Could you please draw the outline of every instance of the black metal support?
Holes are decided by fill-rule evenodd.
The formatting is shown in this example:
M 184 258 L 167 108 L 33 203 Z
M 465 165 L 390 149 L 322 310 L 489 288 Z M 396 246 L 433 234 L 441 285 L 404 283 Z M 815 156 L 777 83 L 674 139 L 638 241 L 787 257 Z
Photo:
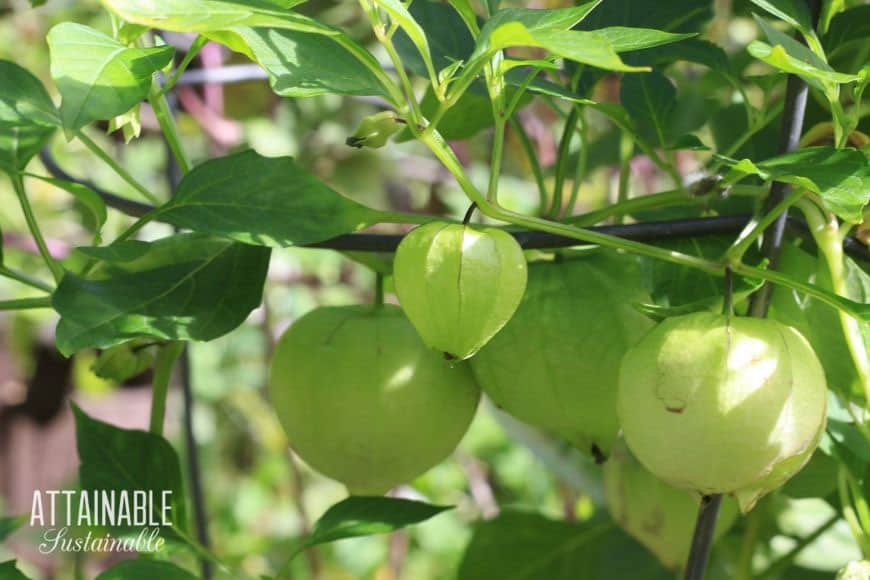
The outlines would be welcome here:
M 703 579 L 707 566 L 713 541 L 716 523 L 723 495 L 715 494 L 703 498 L 700 506 L 693 537 L 689 559 L 685 571 L 685 580 L 699 580 Z

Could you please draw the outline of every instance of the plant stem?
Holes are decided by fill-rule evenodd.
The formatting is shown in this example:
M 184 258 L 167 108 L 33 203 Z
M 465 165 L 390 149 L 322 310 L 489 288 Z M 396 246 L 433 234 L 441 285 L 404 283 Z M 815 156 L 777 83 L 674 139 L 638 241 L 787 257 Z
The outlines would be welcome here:
M 375 286 L 374 291 L 373 304 L 375 308 L 381 308 L 384 304 L 384 275 L 379 272 L 375 272 Z
M 159 200 L 130 174 L 128 171 L 121 166 L 96 143 L 81 130 L 77 130 L 75 135 L 89 150 L 111 168 L 127 183 L 143 196 L 147 200 L 155 205 L 159 205 Z
M 495 122 L 495 127 L 493 136 L 492 153 L 490 165 L 490 171 L 487 195 L 487 200 L 494 203 L 497 201 L 498 187 L 501 170 L 505 132 L 505 121 L 500 112 L 493 111 L 496 115 Z
M 586 172 L 588 160 L 588 147 L 589 143 L 588 132 L 588 126 L 586 121 L 585 108 L 581 107 L 578 114 L 578 120 L 580 143 L 580 147 L 578 153 L 578 159 L 573 178 L 570 196 L 564 210 L 570 213 L 573 212 L 577 201 L 581 184 Z
M 625 131 L 621 131 L 620 140 L 620 166 L 618 184 L 617 203 L 625 203 L 628 199 L 628 195 L 630 176 L 630 163 L 634 147 L 633 141 L 630 134 Z M 616 223 L 622 223 L 623 214 L 615 216 Z
M 162 436 L 168 390 L 174 364 L 184 348 L 184 343 L 180 341 L 171 341 L 160 347 L 156 357 L 152 387 L 152 403 L 150 417 L 150 433 Z
M 809 535 L 800 539 L 796 545 L 788 552 L 775 561 L 770 565 L 760 574 L 756 576 L 756 580 L 769 580 L 778 577 L 791 563 L 798 554 L 805 548 L 816 540 L 839 520 L 839 515 L 835 514 L 826 521 Z
M 552 204 L 547 214 L 549 218 L 556 218 L 562 213 L 563 207 L 563 190 L 565 174 L 567 170 L 567 161 L 570 150 L 570 145 L 572 138 L 577 126 L 579 114 L 579 105 L 574 104 L 566 120 L 560 140 L 557 156 L 556 168 L 552 200 Z
M 30 298 L 7 300 L 0 301 L 0 311 L 45 308 L 52 308 L 51 297 L 38 297 L 36 298 Z
M 727 251 L 725 255 L 728 261 L 733 262 L 739 262 L 750 247 L 779 217 L 804 196 L 803 190 L 793 190 L 760 219 L 751 221 Z
M 569 223 L 580 227 L 594 225 L 611 217 L 628 215 L 638 211 L 660 208 L 676 205 L 682 205 L 695 199 L 702 199 L 688 197 L 685 190 L 675 189 L 629 199 L 623 202 L 610 205 L 601 209 L 567 218 L 564 223 Z
M 684 576 L 685 580 L 702 580 L 706 570 L 713 541 L 716 522 L 722 499 L 722 494 L 714 494 L 703 498 L 700 506 L 692 541 L 691 549 Z
M 0 276 L 8 278 L 29 286 L 49 293 L 53 293 L 53 288 L 41 281 L 30 277 L 22 273 L 10 269 L 4 266 L 0 266 Z
M 811 233 L 826 264 L 830 276 L 833 292 L 839 296 L 848 297 L 846 276 L 843 253 L 838 221 L 835 216 L 826 212 L 810 200 L 806 199 L 798 203 L 797 207 L 803 212 Z M 838 309 L 838 314 L 843 334 L 865 395 L 866 400 L 870 402 L 870 365 L 861 327 L 858 321 Z
M 53 275 L 55 282 L 59 283 L 63 275 L 63 269 L 57 261 L 51 256 L 44 238 L 38 224 L 27 196 L 22 176 L 17 173 L 10 173 L 9 176 L 30 232 L 46 265 Z
M 749 515 L 746 522 L 746 528 L 744 533 L 736 573 L 733 580 L 752 580 L 752 561 L 756 546 L 760 529 L 763 522 L 762 513 L 760 506 L 756 506 Z
M 187 157 L 182 144 L 174 117 L 167 101 L 166 95 L 162 92 L 159 83 L 153 78 L 151 92 L 148 99 L 151 105 L 165 139 L 175 159 L 182 174 L 189 173 L 191 166 L 190 162 Z
M 209 39 L 204 36 L 198 35 L 188 50 L 181 62 L 175 70 L 170 78 L 168 79 L 160 90 L 158 96 L 163 96 L 173 89 L 178 80 L 193 60 L 199 53 L 202 48 L 206 45 Z
M 527 133 L 523 127 L 521 121 L 512 116 L 509 121 L 513 130 L 517 136 L 527 158 L 538 190 L 539 198 L 539 206 L 538 215 L 542 215 L 546 208 L 548 201 L 548 194 L 541 167 L 533 145 Z

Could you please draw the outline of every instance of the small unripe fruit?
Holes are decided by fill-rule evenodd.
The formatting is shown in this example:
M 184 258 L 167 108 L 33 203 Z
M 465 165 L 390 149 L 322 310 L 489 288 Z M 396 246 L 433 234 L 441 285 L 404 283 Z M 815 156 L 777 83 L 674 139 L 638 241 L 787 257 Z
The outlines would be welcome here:
M 403 308 L 425 343 L 455 359 L 470 358 L 503 327 L 514 313 L 522 298 L 526 283 L 527 268 L 522 249 L 513 237 L 502 230 L 436 222 L 418 227 L 405 236 L 397 249 L 394 265 L 394 278 L 396 291 Z
M 657 556 L 664 566 L 673 569 L 680 569 L 684 567 L 690 551 L 693 533 L 701 499 L 700 495 L 670 486 L 655 477 L 632 456 L 624 444 L 618 442 L 614 447 L 610 459 L 605 463 L 603 471 L 606 502 L 612 518 L 627 532 Z M 716 524 L 714 540 L 724 535 L 735 521 L 738 511 L 736 502 L 731 498 L 725 497 L 722 502 Z
M 346 139 L 346 145 L 357 148 L 379 148 L 384 146 L 390 137 L 401 129 L 404 126 L 393 111 L 383 111 L 366 117 L 361 121 L 353 135 Z
M 706 494 L 733 493 L 746 513 L 761 496 L 783 484 L 808 461 L 825 426 L 827 392 L 822 367 L 807 341 L 796 330 L 769 319 L 730 317 L 704 312 L 666 319 L 626 355 L 621 366 L 618 411 L 626 442 L 634 454 L 653 474 L 672 485 Z
M 437 353 L 426 348 L 398 306 L 386 305 L 379 307 L 362 306 L 326 307 L 314 310 L 294 323 L 279 340 L 272 359 L 269 391 L 273 406 L 294 450 L 314 469 L 345 484 L 353 495 L 379 495 L 422 474 L 451 454 L 473 419 L 480 393 L 466 364 L 451 365 Z
M 518 419 L 561 436 L 599 460 L 604 460 L 619 430 L 616 412 L 616 398 L 619 363 L 624 353 L 654 325 L 631 304 L 650 300 L 641 287 L 637 264 L 633 259 L 614 253 L 602 252 L 582 259 L 531 263 L 525 297 L 513 318 L 471 361 L 475 375 L 484 392 L 500 407 Z

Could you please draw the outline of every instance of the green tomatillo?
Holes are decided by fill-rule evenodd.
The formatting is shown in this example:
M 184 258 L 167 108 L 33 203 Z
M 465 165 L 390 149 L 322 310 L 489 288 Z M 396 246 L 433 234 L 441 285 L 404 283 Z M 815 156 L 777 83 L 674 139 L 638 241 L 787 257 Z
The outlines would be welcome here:
M 353 135 L 346 139 L 346 145 L 357 148 L 379 148 L 384 146 L 392 135 L 396 133 L 404 127 L 403 123 L 396 115 L 394 111 L 383 111 L 366 117 L 361 121 Z
M 770 319 L 735 317 L 701 312 L 664 320 L 625 356 L 621 367 L 618 411 L 626 442 L 634 454 L 653 474 L 672 485 L 705 494 L 734 494 L 743 512 L 749 511 L 760 497 L 783 484 L 808 461 L 825 427 L 827 391 L 823 369 L 808 342 L 794 329 Z
M 465 433 L 473 417 L 480 393 L 466 364 L 452 365 L 424 346 L 400 309 L 394 305 L 326 307 L 314 310 L 296 321 L 278 341 L 271 364 L 269 391 L 273 406 L 294 450 L 314 469 L 345 484 L 353 495 L 377 495 L 418 476 L 448 456 Z
M 514 317 L 471 361 L 476 378 L 484 391 L 498 406 L 518 419 L 561 436 L 600 461 L 605 459 L 619 429 L 616 411 L 616 398 L 619 363 L 624 353 L 654 325 L 634 308 L 633 303 L 651 301 L 641 288 L 639 268 L 635 259 L 615 252 L 603 251 L 584 258 L 531 264 L 525 296 Z
M 614 447 L 610 458 L 604 466 L 603 472 L 606 503 L 612 518 L 627 532 L 656 555 L 663 565 L 671 569 L 681 569 L 685 564 L 689 554 L 701 496 L 688 491 L 672 487 L 658 479 L 643 467 L 620 440 Z M 717 521 L 714 540 L 724 535 L 735 522 L 738 511 L 736 500 L 725 497 L 722 503 Z
M 403 239 L 396 252 L 394 267 L 395 288 L 404 310 L 426 344 L 447 354 L 448 358 L 463 359 L 471 357 L 505 325 L 514 313 L 522 298 L 526 284 L 527 266 L 521 247 L 511 235 L 499 229 L 435 222 L 415 228 Z

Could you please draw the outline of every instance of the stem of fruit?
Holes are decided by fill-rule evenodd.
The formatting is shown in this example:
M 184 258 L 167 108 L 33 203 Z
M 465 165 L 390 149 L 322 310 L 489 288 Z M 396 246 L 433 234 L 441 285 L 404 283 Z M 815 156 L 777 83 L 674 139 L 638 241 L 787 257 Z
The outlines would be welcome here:
M 17 173 L 10 173 L 9 176 L 23 213 L 28 227 L 32 235 L 44 262 L 51 272 L 54 278 L 55 282 L 59 283 L 63 275 L 63 269 L 57 261 L 51 256 L 44 238 L 38 224 L 27 196 L 22 176 Z
M 162 436 L 169 383 L 174 365 L 184 347 L 184 343 L 180 341 L 172 341 L 161 347 L 158 352 L 155 363 L 152 387 L 152 403 L 150 415 L 149 429 L 151 433 Z
M 830 275 L 833 293 L 847 298 L 846 277 L 839 225 L 835 216 L 829 214 L 809 199 L 803 199 L 796 205 L 803 213 L 818 248 L 824 259 Z M 864 342 L 863 335 L 859 322 L 838 309 L 838 315 L 844 337 L 864 392 L 865 399 L 870 402 L 870 362 Z
M 716 522 L 722 499 L 722 494 L 714 494 L 703 498 L 700 506 L 692 541 L 691 549 L 684 576 L 684 580 L 702 580 L 706 570 L 713 541 Z
M 125 169 L 119 164 L 95 142 L 81 130 L 77 130 L 75 135 L 90 151 L 105 163 L 127 183 L 139 193 L 147 200 L 155 205 L 159 205 L 159 200 L 146 188 L 140 183 Z
M 52 287 L 39 280 L 30 277 L 22 273 L 10 269 L 4 266 L 0 266 L 0 276 L 14 280 L 31 287 L 44 291 L 51 294 L 53 291 Z
M 48 308 L 52 306 L 50 297 L 39 297 L 37 298 L 29 298 L 0 301 L 0 311 Z
M 381 308 L 384 304 L 384 276 L 381 272 L 376 272 L 375 281 L 374 295 L 373 300 L 373 304 L 376 308 Z

